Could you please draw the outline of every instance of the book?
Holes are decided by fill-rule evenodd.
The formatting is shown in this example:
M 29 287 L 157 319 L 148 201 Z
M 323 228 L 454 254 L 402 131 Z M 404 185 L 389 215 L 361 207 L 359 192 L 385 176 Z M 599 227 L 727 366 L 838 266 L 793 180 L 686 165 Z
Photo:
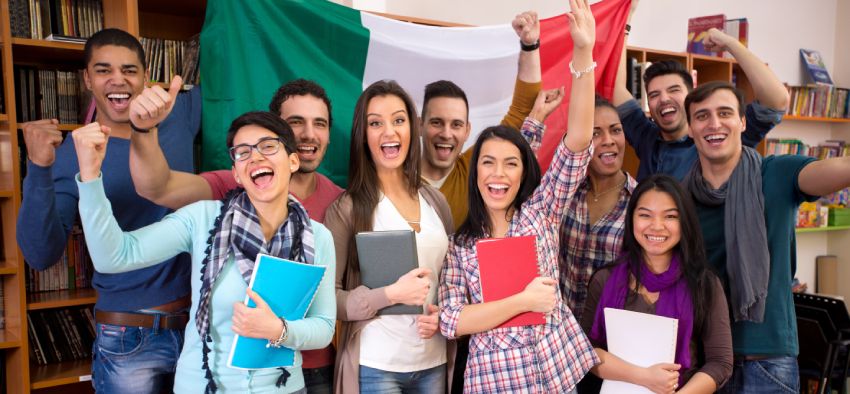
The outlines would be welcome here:
M 399 230 L 397 231 L 380 231 L 362 232 L 355 235 L 362 284 L 371 289 L 383 287 L 393 284 L 402 276 L 414 269 L 419 267 L 415 236 L 412 230 Z M 397 304 L 382 309 L 377 312 L 378 315 L 423 314 L 424 306 Z M 425 301 L 431 304 L 435 301 L 431 298 Z
M 725 21 L 725 33 L 733 37 L 738 39 L 744 47 L 748 47 L 748 34 L 749 26 L 747 18 L 738 18 L 736 19 L 729 19 Z
M 483 301 L 488 302 L 496 301 L 522 292 L 529 283 L 539 275 L 536 246 L 536 238 L 532 236 L 503 238 L 479 240 L 476 244 L 478 258 L 481 288 Z M 524 312 L 509 319 L 498 326 L 498 328 L 545 324 L 545 318 L 543 313 L 533 312 Z
M 659 363 L 674 363 L 678 330 L 678 320 L 666 317 L 614 308 L 604 308 L 607 351 L 629 363 L 642 367 L 646 367 Z M 650 390 L 645 387 L 621 381 L 607 379 L 603 381 L 600 394 L 652 394 Z
M 58 34 L 49 34 L 45 39 L 49 41 L 63 42 L 74 43 L 80 43 L 84 44 L 88 39 L 84 37 L 79 37 L 69 36 Z
M 831 85 L 833 84 L 825 65 L 823 59 L 818 51 L 814 50 L 804 49 L 800 48 L 800 53 L 803 64 L 808 73 L 813 83 L 818 84 Z
M 708 30 L 712 28 L 716 28 L 722 31 L 725 27 L 726 19 L 724 14 L 715 15 L 692 18 L 688 19 L 687 52 L 695 54 L 714 56 L 721 56 L 722 54 L 715 52 L 708 51 L 703 44 L 703 41 L 707 35 Z
M 314 298 L 325 273 L 327 267 L 300 263 L 263 254 L 258 254 L 248 287 L 262 297 L 276 315 L 290 321 L 304 319 Z M 268 339 L 242 337 L 236 334 L 233 342 L 228 360 L 228 367 L 240 369 L 263 369 L 285 367 L 292 367 L 295 363 L 295 351 L 288 348 L 267 348 Z M 246 295 L 244 303 L 249 307 L 255 307 L 254 302 Z

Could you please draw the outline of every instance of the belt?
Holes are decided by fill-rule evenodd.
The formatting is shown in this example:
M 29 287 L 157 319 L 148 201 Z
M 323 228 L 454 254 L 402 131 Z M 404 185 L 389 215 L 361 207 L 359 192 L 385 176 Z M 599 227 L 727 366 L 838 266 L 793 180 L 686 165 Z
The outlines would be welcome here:
M 756 361 L 763 360 L 775 357 L 777 356 L 759 355 L 735 355 L 733 360 L 740 361 Z
M 98 323 L 108 324 L 122 326 L 129 326 L 151 328 L 155 328 L 154 324 L 156 316 L 151 314 L 114 312 L 95 310 L 95 318 Z M 183 313 L 179 314 L 159 314 L 159 329 L 184 329 L 189 319 L 188 313 Z

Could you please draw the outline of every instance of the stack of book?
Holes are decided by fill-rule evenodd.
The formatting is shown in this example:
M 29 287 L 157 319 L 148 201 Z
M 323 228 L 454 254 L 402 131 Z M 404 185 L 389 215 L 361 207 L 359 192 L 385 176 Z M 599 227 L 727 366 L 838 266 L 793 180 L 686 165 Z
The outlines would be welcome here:
M 12 36 L 16 37 L 62 41 L 81 42 L 103 28 L 103 10 L 101 0 L 9 0 L 10 22 Z
M 80 308 L 52 309 L 31 311 L 27 312 L 28 333 L 30 345 L 30 359 L 41 365 L 73 360 L 87 359 L 91 357 L 90 353 L 95 335 L 95 323 L 91 309 L 87 307 Z
M 58 262 L 46 270 L 40 271 L 31 268 L 27 268 L 26 284 L 27 292 L 33 292 L 90 288 L 94 269 L 86 247 L 82 229 L 75 225 L 70 235 L 65 252 Z
M 848 109 L 848 89 L 844 88 L 840 88 L 828 85 L 804 86 L 786 86 L 791 98 L 786 114 L 790 115 L 810 117 L 843 118 L 850 118 L 850 113 Z
M 167 40 L 156 38 L 148 38 L 142 37 L 140 41 L 145 51 L 147 58 L 147 68 L 150 73 L 150 81 L 155 82 L 169 83 L 174 75 L 181 75 L 185 84 L 193 85 L 198 83 L 199 39 L 197 35 L 191 39 L 186 41 Z
M 32 121 L 40 119 L 58 119 L 61 124 L 78 124 L 82 123 L 87 108 L 91 100 L 89 92 L 81 84 L 81 71 L 68 71 L 40 69 L 25 67 L 16 67 L 17 99 L 18 106 L 17 111 L 18 120 L 22 122 Z

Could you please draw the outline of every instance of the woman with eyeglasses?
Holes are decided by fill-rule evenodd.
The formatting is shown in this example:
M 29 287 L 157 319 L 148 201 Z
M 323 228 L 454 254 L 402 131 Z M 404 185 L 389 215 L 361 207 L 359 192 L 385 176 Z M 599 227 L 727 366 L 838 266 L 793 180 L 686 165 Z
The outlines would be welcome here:
M 242 188 L 235 190 L 222 201 L 202 201 L 187 206 L 165 217 L 162 221 L 131 232 L 123 233 L 112 214 L 100 176 L 108 132 L 87 136 L 73 135 L 80 166 L 78 182 L 80 197 L 80 213 L 90 254 L 96 269 L 104 273 L 126 272 L 151 266 L 180 253 L 189 252 L 192 256 L 192 305 L 183 348 L 177 364 L 174 392 L 199 392 L 204 389 L 240 392 L 304 392 L 304 383 L 297 351 L 295 367 L 275 369 L 243 370 L 228 367 L 227 362 L 235 334 L 245 337 L 267 339 L 270 348 L 286 347 L 296 350 L 320 349 L 328 345 L 333 335 L 335 318 L 335 299 L 332 279 L 336 268 L 332 237 L 323 225 L 309 219 L 306 210 L 289 192 L 289 178 L 300 167 L 294 136 L 286 122 L 270 112 L 249 112 L 233 120 L 227 134 L 227 144 L 233 163 L 233 175 Z M 259 252 L 290 260 L 328 267 L 315 297 L 304 319 L 289 321 L 275 315 L 259 295 L 246 289 Z M 243 303 L 246 293 L 256 302 L 257 308 L 248 308 Z

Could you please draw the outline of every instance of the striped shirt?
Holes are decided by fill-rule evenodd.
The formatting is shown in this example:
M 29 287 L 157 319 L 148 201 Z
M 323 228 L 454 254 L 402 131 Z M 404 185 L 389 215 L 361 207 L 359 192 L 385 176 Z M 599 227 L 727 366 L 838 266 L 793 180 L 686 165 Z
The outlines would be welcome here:
M 464 391 L 470 393 L 520 392 L 529 393 L 565 392 L 573 389 L 579 380 L 599 361 L 590 343 L 560 296 L 554 310 L 546 316 L 546 324 L 533 326 L 498 328 L 471 335 L 469 357 L 464 375 Z M 514 215 L 510 223 L 507 236 L 536 236 L 538 261 L 541 275 L 559 279 L 558 254 L 558 229 L 562 218 L 560 214 L 578 187 L 578 180 L 583 179 L 592 154 L 592 147 L 573 155 L 562 142 L 548 171 L 533 194 Z M 441 308 L 440 330 L 448 338 L 455 338 L 460 313 L 467 303 L 483 303 L 479 275 L 477 254 L 474 241 L 461 242 L 453 237 L 441 276 L 439 302 Z
M 560 274 L 560 286 L 567 304 L 580 322 L 587 294 L 587 287 L 593 273 L 601 267 L 614 261 L 620 254 L 628 202 L 638 182 L 626 173 L 627 179 L 620 192 L 617 204 L 607 213 L 595 223 L 589 223 L 589 212 L 587 201 L 591 186 L 588 178 L 584 179 L 563 214 L 563 221 L 560 228 L 560 250 L 559 254 Z

